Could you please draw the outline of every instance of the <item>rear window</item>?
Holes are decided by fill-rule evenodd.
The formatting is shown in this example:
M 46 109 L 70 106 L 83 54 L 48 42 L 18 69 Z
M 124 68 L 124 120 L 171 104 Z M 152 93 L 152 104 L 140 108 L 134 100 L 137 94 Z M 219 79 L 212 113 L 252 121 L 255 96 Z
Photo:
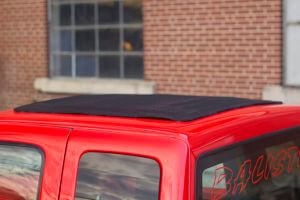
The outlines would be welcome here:
M 197 177 L 196 192 L 197 200 L 278 200 L 300 200 L 300 130 L 299 127 L 259 137 L 225 148 L 200 156 L 197 161 Z
M 9 144 L 0 144 L 0 199 L 15 200 L 35 200 L 39 198 L 39 184 L 41 175 L 43 160 L 43 155 L 41 150 L 37 148 L 29 146 Z
M 157 200 L 159 197 L 160 168 L 157 162 L 151 159 L 133 156 L 105 153 L 95 153 L 91 152 L 83 155 L 80 161 L 77 180 L 75 200 Z

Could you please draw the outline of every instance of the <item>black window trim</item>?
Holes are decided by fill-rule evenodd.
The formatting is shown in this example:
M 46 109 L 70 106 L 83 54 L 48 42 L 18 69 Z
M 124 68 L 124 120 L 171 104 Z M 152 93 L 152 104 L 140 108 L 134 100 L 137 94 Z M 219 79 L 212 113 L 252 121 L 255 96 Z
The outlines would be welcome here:
M 300 125 L 299 125 L 288 128 L 282 129 L 277 131 L 271 132 L 241 141 L 218 148 L 212 150 L 204 153 L 200 154 L 196 160 L 195 175 L 196 173 L 195 182 L 195 200 L 202 200 L 202 181 L 200 181 L 201 176 L 202 178 L 202 173 L 204 169 L 207 169 L 201 165 L 200 160 L 218 153 L 222 151 L 236 149 L 234 148 L 240 147 L 246 144 L 252 143 L 258 140 L 262 140 L 271 137 L 277 136 L 287 132 L 292 133 L 290 132 L 295 132 L 300 130 Z
M 33 144 L 20 142 L 5 141 L 1 140 L 0 143 L 0 145 L 2 145 L 16 147 L 22 147 L 29 148 L 37 150 L 37 152 L 39 152 L 41 156 L 41 168 L 38 183 L 36 200 L 39 200 L 40 198 L 40 194 L 42 182 L 43 177 L 44 173 L 45 159 L 45 154 L 41 147 L 38 146 Z

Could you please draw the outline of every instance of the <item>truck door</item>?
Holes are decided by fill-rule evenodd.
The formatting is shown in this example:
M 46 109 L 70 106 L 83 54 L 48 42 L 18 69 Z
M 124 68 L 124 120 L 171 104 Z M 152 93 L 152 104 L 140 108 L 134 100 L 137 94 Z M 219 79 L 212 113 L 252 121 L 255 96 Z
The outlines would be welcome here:
M 185 183 L 188 173 L 188 149 L 186 144 L 182 141 L 170 137 L 146 133 L 141 134 L 134 130 L 130 131 L 118 130 L 96 130 L 74 129 L 69 137 L 64 167 L 61 191 L 60 200 L 116 200 L 120 199 L 147 200 L 188 199 L 186 190 L 189 185 Z
M 17 200 L 57 200 L 58 198 L 65 150 L 67 139 L 71 129 L 54 127 L 23 125 L 3 124 L 2 122 L 0 125 L 0 199 Z

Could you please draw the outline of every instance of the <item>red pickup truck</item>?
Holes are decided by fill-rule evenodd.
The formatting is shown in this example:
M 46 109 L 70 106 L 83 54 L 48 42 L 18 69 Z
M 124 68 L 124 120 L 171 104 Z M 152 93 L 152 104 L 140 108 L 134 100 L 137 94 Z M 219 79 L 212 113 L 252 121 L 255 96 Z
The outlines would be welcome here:
M 228 97 L 212 97 L 161 95 L 84 95 L 35 103 L 6 111 L 0 112 L 0 199 L 15 200 L 165 200 L 300 200 L 300 106 L 283 105 L 279 102 L 261 101 Z

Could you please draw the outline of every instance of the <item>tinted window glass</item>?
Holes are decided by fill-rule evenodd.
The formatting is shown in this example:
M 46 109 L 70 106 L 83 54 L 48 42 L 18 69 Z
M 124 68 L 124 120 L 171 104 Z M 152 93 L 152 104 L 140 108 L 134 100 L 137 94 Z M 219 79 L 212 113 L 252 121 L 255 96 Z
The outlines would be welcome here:
M 76 5 L 75 6 L 75 24 L 78 25 L 89 25 L 94 24 L 95 18 L 94 13 L 94 9 L 95 9 L 93 4 L 78 4 Z
M 87 153 L 81 158 L 78 173 L 78 177 L 76 189 L 76 200 L 84 200 L 88 199 L 93 200 L 99 199 L 108 200 L 157 200 L 159 193 L 160 169 L 158 164 L 153 160 L 145 158 L 115 154 L 97 153 Z
M 95 31 L 93 30 L 79 30 L 81 31 L 76 31 L 76 50 L 81 51 L 94 51 L 95 49 Z
M 15 200 L 34 200 L 38 199 L 39 188 L 39 182 L 41 173 L 42 165 L 42 156 L 39 150 L 29 147 L 4 145 L 0 145 L 0 199 Z
M 119 51 L 120 49 L 120 33 L 119 29 L 102 29 L 104 30 L 99 30 L 99 47 L 101 51 Z
M 116 78 L 120 76 L 120 61 L 119 56 L 101 56 L 99 57 L 100 69 L 100 77 L 107 78 Z
M 71 38 L 72 32 L 70 31 L 60 31 L 60 50 L 63 51 L 71 51 L 72 49 L 72 44 L 71 40 L 72 36 Z
M 54 56 L 53 58 L 53 62 L 58 66 L 60 66 L 60 68 L 59 68 L 55 71 L 55 75 L 58 76 L 71 76 L 72 74 L 72 65 L 71 67 L 72 63 L 71 64 L 72 60 L 71 56 L 67 56 L 61 55 L 63 56 Z
M 143 78 L 144 74 L 143 67 L 143 57 L 141 56 L 125 56 L 125 68 L 124 70 L 125 78 L 130 78 L 134 79 Z
M 124 3 L 124 23 L 141 23 L 143 19 L 143 14 L 142 1 L 138 0 L 125 0 Z
M 96 66 L 95 56 L 77 56 L 76 59 L 76 75 L 79 77 L 91 77 L 96 75 Z
M 119 2 L 113 1 L 109 1 L 107 2 L 102 2 L 98 4 L 99 22 L 99 24 L 115 24 L 119 23 Z
M 278 133 L 258 138 L 252 141 L 241 144 L 233 148 L 226 149 L 198 159 L 198 183 L 197 185 L 198 195 L 197 199 L 210 200 L 232 200 L 230 199 L 240 200 L 300 200 L 300 144 L 299 129 L 293 129 L 282 133 Z
M 60 5 L 59 12 L 60 10 L 59 14 L 60 13 L 59 17 L 60 21 L 60 25 L 71 25 L 71 6 L 69 5 Z
M 124 44 L 123 46 L 125 51 L 142 51 L 143 49 L 143 30 L 141 29 L 125 29 L 124 32 Z

